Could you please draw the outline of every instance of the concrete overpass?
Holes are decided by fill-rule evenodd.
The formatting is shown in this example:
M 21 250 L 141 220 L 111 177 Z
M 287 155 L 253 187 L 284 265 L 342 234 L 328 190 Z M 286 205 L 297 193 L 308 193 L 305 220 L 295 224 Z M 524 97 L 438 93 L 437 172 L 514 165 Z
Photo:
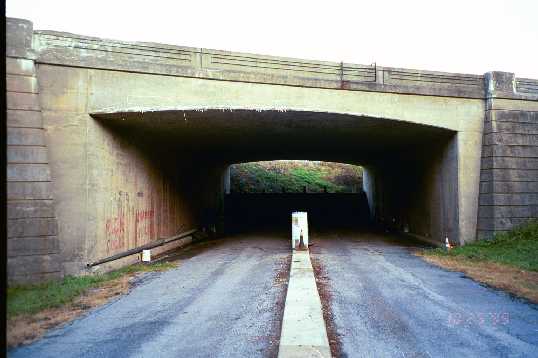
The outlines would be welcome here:
M 326 160 L 360 164 L 366 168 L 365 188 L 373 218 L 400 228 L 408 227 L 411 234 L 439 243 L 447 236 L 459 244 L 490 236 L 538 215 L 538 80 L 516 78 L 513 73 L 490 72 L 480 76 L 294 59 L 149 43 L 116 41 L 51 31 L 34 31 L 30 21 L 7 18 L 8 222 L 8 269 L 10 282 L 33 281 L 84 272 L 85 263 L 202 225 L 216 225 L 222 210 L 227 166 L 233 163 L 257 160 L 290 159 Z M 133 258 L 116 261 L 115 265 L 123 265 Z

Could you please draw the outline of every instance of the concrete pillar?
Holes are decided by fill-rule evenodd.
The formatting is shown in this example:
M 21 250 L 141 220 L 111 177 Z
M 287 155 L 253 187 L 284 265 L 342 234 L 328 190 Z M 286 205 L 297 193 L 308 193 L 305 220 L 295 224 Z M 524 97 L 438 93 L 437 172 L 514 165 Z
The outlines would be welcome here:
M 482 129 L 475 131 L 468 131 L 458 132 L 456 137 L 458 171 L 457 180 L 458 204 L 458 237 L 454 238 L 454 241 L 463 244 L 474 241 L 476 237 L 476 232 L 479 192 L 480 174 L 480 159 L 482 147 Z
M 6 25 L 7 142 L 7 179 L 8 279 L 9 283 L 34 282 L 41 280 L 62 277 L 62 266 L 59 253 L 58 229 L 52 192 L 52 179 L 48 158 L 47 143 L 43 124 L 35 62 L 36 55 L 32 50 L 33 25 L 30 21 L 20 19 L 6 18 Z
M 511 97 L 514 95 L 516 88 L 516 81 L 514 73 L 494 71 L 485 74 L 486 88 L 486 99 L 489 101 L 494 98 L 499 98 L 504 96 Z

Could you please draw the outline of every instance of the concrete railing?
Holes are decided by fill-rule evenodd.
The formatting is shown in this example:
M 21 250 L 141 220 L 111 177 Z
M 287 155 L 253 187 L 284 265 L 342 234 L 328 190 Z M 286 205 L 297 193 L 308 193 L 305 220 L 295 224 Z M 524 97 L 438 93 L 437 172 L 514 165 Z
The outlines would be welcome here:
M 524 94 L 529 94 L 538 95 L 538 80 L 533 79 L 521 78 L 516 78 L 516 92 Z
M 187 47 L 139 42 L 130 42 L 104 39 L 51 31 L 34 31 L 34 48 L 38 54 L 38 63 L 127 71 L 234 81 L 351 90 L 360 90 L 420 94 L 475 98 L 484 98 L 484 75 L 478 75 L 404 69 L 367 65 L 308 60 Z

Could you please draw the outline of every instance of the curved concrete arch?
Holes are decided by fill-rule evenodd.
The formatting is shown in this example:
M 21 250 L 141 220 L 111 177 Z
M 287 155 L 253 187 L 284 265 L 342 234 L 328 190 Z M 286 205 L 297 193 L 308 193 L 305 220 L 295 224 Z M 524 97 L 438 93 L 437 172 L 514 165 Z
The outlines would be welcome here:
M 391 119 L 439 127 L 457 131 L 481 131 L 485 106 L 484 101 L 479 99 L 443 97 L 390 93 L 354 91 L 273 85 L 242 82 L 218 81 L 205 79 L 128 73 L 112 71 L 88 70 L 88 113 L 97 114 L 119 112 L 137 112 L 178 110 L 223 109 L 302 111 L 321 112 Z
M 316 111 L 262 109 L 181 107 L 158 109 L 91 113 L 92 117 L 120 132 L 129 129 L 144 136 L 150 135 L 155 137 L 155 143 L 167 142 L 170 148 L 174 148 L 174 142 L 180 143 L 179 148 L 194 147 L 202 143 L 204 147 L 196 150 L 210 152 L 214 150 L 223 151 L 224 156 L 212 153 L 208 153 L 214 160 L 227 164 L 249 161 L 285 159 L 298 159 L 339 161 L 364 165 L 368 164 L 372 165 L 390 155 L 392 151 L 411 151 L 411 148 L 426 146 L 441 139 L 448 140 L 458 133 L 441 127 L 405 121 L 352 114 L 345 114 Z

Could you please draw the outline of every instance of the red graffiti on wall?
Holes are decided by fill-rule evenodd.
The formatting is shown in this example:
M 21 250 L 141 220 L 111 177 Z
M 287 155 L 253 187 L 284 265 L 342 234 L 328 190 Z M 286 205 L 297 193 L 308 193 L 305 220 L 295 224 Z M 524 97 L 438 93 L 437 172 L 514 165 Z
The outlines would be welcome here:
M 108 249 L 111 250 L 115 250 L 120 248 L 124 246 L 125 225 L 125 221 L 123 216 L 108 218 L 105 225 L 106 230 Z
M 120 236 L 124 234 L 125 230 L 124 218 L 120 217 L 114 217 L 116 218 L 111 218 L 107 219 L 106 224 L 106 231 L 108 235 L 116 236 Z
M 153 209 L 149 209 L 147 210 L 140 210 L 136 211 L 135 216 L 135 230 L 136 240 L 138 244 L 143 242 L 148 241 L 154 236 L 154 219 L 155 213 Z
M 145 220 L 152 219 L 154 216 L 154 211 L 153 209 L 151 210 L 147 210 L 137 211 L 136 214 L 136 221 L 137 223 L 141 222 Z

